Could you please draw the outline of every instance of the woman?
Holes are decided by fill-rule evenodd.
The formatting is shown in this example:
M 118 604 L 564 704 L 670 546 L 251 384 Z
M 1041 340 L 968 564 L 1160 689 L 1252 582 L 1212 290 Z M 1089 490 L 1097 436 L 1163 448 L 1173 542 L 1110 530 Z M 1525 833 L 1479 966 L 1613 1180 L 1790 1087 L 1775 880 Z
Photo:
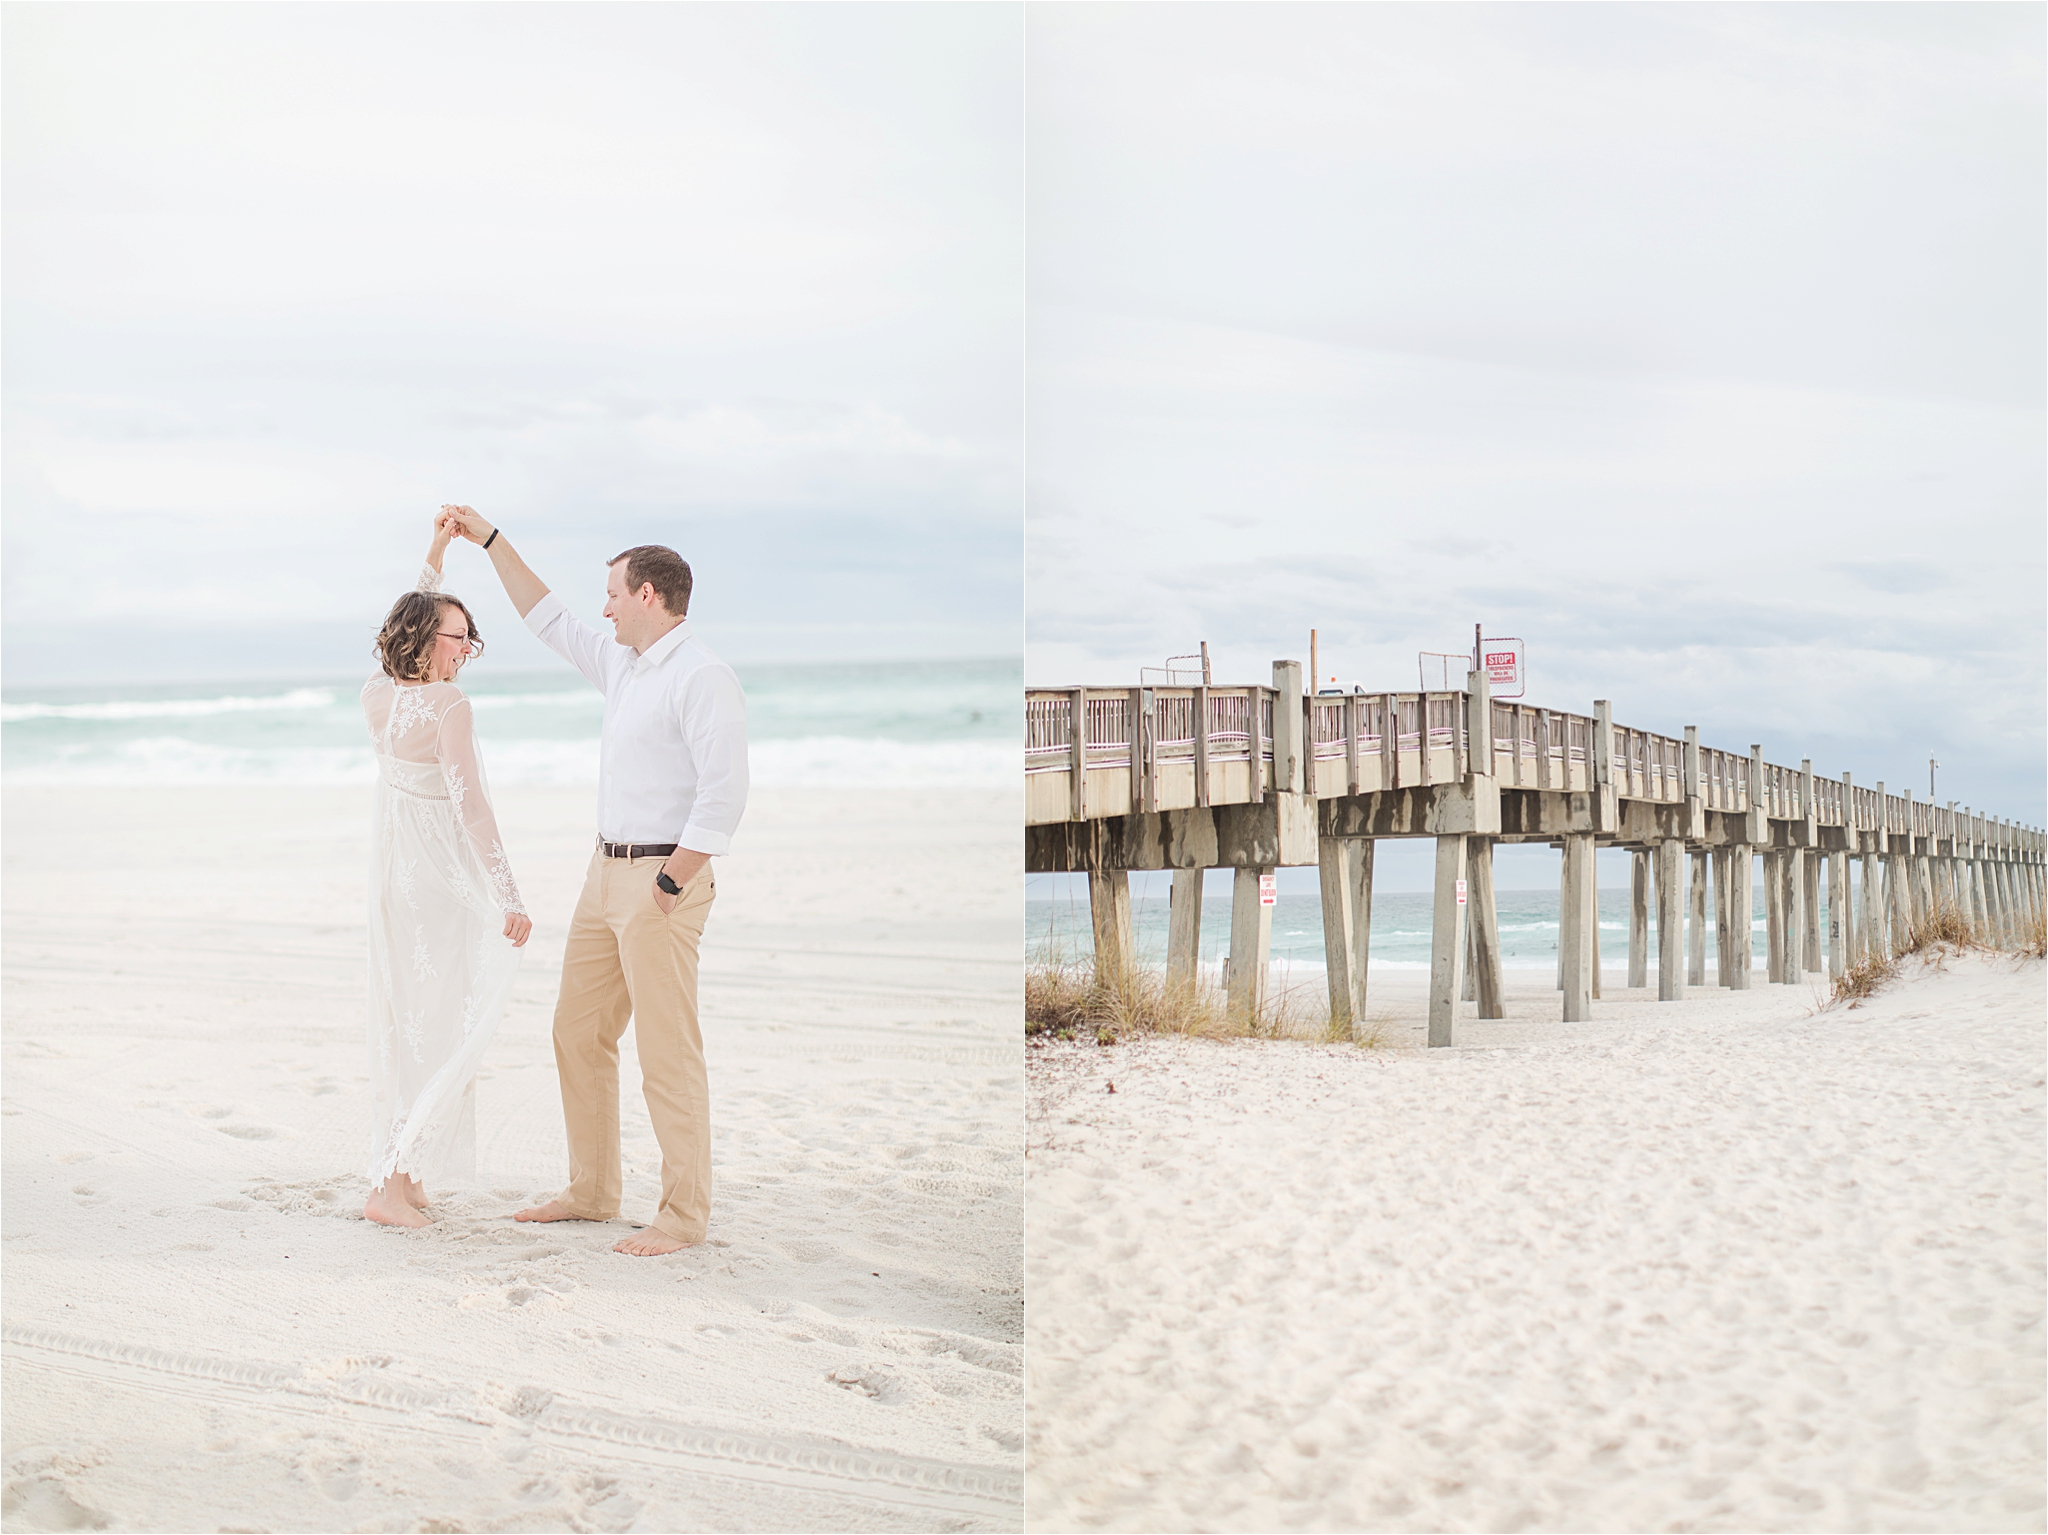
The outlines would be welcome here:
M 439 521 L 417 589 L 395 602 L 374 644 L 383 672 L 366 682 L 361 698 L 379 769 L 373 823 L 369 915 L 369 1039 L 375 1096 L 366 1219 L 390 1226 L 424 1226 L 427 1178 L 474 1173 L 474 1078 L 484 1049 L 505 1007 L 522 946 L 531 932 L 492 814 L 473 730 L 471 704 L 452 679 L 482 645 L 465 604 L 439 591 L 441 562 L 452 532 Z

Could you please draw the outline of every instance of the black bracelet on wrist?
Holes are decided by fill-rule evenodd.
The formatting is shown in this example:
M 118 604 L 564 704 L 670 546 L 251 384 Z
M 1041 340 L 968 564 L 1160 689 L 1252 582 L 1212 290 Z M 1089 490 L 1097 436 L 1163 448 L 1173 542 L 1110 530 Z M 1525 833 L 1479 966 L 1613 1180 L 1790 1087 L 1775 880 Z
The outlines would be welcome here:
M 679 896 L 680 888 L 664 868 L 656 874 L 656 885 L 665 892 L 673 896 Z
M 501 529 L 494 527 L 492 533 L 484 542 L 481 547 L 483 550 L 487 551 L 498 536 Z

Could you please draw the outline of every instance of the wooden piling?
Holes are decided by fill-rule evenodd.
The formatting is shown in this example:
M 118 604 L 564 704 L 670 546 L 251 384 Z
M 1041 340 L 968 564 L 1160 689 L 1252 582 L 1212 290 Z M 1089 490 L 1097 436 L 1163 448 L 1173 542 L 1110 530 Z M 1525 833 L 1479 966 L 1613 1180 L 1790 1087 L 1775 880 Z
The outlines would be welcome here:
M 1563 996 L 1563 1018 L 1566 1023 L 1590 1019 L 1591 985 L 1590 959 L 1591 937 L 1587 930 L 1592 908 L 1592 867 L 1594 860 L 1594 839 L 1591 833 L 1568 833 L 1564 838 L 1560 888 L 1560 949 L 1564 973 Z
M 1167 967 L 1168 980 L 1178 985 L 1192 984 L 1198 975 L 1203 891 L 1206 871 L 1202 869 L 1174 869 L 1170 891 Z
M 1753 967 L 1754 927 L 1754 885 L 1753 850 L 1749 844 L 1738 844 L 1731 851 L 1731 878 L 1728 898 L 1730 907 L 1733 944 L 1733 990 L 1750 989 Z
M 1732 904 L 1733 878 L 1733 848 L 1723 846 L 1712 850 L 1712 875 L 1715 923 L 1716 971 L 1717 985 L 1735 990 L 1734 921 Z
M 1798 856 L 1801 886 L 1801 969 L 1808 973 L 1818 973 L 1824 968 L 1822 955 L 1820 889 L 1821 859 L 1818 849 L 1802 849 Z
M 1626 985 L 1630 988 L 1641 988 L 1647 985 L 1648 932 L 1650 903 L 1651 853 L 1647 850 L 1640 849 L 1631 851 L 1628 966 Z
M 1468 838 L 1468 930 L 1472 933 L 1471 960 L 1477 975 L 1476 995 L 1477 1017 L 1494 1021 L 1505 1017 L 1503 964 L 1498 925 L 1493 864 L 1494 839 L 1476 836 Z
M 1687 983 L 1691 986 L 1705 987 L 1705 957 L 1707 918 L 1708 855 L 1704 849 L 1690 852 L 1690 860 L 1687 941 Z
M 1829 974 L 1835 978 L 1843 977 L 1849 965 L 1848 953 L 1851 922 L 1849 911 L 1848 869 L 1849 860 L 1845 851 L 1831 850 L 1828 854 L 1827 893 L 1827 957 Z
M 1785 853 L 1771 848 L 1763 854 L 1767 961 L 1767 984 L 1779 984 L 1785 980 L 1786 927 L 1784 905 L 1785 880 L 1782 869 Z
M 1461 833 L 1436 837 L 1431 979 L 1428 1018 L 1428 1044 L 1432 1047 L 1448 1047 L 1454 1043 L 1454 1022 L 1459 996 L 1465 937 L 1466 906 L 1458 901 L 1457 885 L 1465 878 L 1467 838 Z
M 1683 842 L 1674 838 L 1668 838 L 1656 844 L 1654 853 L 1659 955 L 1659 1001 L 1684 1000 L 1686 993 L 1684 934 Z
M 1272 910 L 1260 901 L 1259 876 L 1274 873 L 1273 866 L 1246 866 L 1235 869 L 1233 881 L 1231 938 L 1227 983 L 1227 1003 L 1232 1017 L 1256 1029 L 1265 1011 Z
M 1122 869 L 1089 871 L 1089 884 L 1091 916 L 1094 944 L 1094 970 L 1097 984 L 1107 989 L 1121 989 L 1131 974 L 1134 958 L 1128 872 Z
M 1357 1020 L 1357 985 L 1353 972 L 1354 916 L 1352 904 L 1354 898 L 1349 855 L 1352 840 L 1325 836 L 1319 839 L 1318 866 L 1331 1029 L 1350 1036 Z

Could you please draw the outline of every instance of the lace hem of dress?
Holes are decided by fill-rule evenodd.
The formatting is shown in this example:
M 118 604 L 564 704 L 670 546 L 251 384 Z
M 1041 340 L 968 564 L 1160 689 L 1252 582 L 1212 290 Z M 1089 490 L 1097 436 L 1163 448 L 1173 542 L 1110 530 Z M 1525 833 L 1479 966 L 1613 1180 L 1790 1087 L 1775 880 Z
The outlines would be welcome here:
M 421 592 L 437 593 L 441 590 L 442 574 L 429 563 L 423 565 L 415 589 Z

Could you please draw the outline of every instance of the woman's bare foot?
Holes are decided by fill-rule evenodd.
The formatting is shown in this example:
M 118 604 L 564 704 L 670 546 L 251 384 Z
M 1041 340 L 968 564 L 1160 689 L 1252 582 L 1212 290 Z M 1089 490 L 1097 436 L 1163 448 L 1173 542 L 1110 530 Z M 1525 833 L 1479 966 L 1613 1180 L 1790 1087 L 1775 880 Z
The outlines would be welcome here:
M 542 1204 L 517 1211 L 513 1218 L 522 1222 L 550 1222 L 562 1220 L 580 1220 L 586 1218 L 575 1215 L 557 1200 L 550 1200 Z
M 425 1211 L 430 1207 L 430 1199 L 422 1183 L 413 1183 L 405 1192 L 406 1201 L 415 1209 Z
M 418 1228 L 432 1223 L 404 1197 L 388 1186 L 382 1189 L 372 1191 L 364 1208 L 364 1217 L 373 1222 L 390 1226 Z
M 656 1256 L 670 1254 L 693 1244 L 681 1242 L 651 1227 L 642 1230 L 616 1243 L 613 1250 L 618 1253 L 634 1256 Z

